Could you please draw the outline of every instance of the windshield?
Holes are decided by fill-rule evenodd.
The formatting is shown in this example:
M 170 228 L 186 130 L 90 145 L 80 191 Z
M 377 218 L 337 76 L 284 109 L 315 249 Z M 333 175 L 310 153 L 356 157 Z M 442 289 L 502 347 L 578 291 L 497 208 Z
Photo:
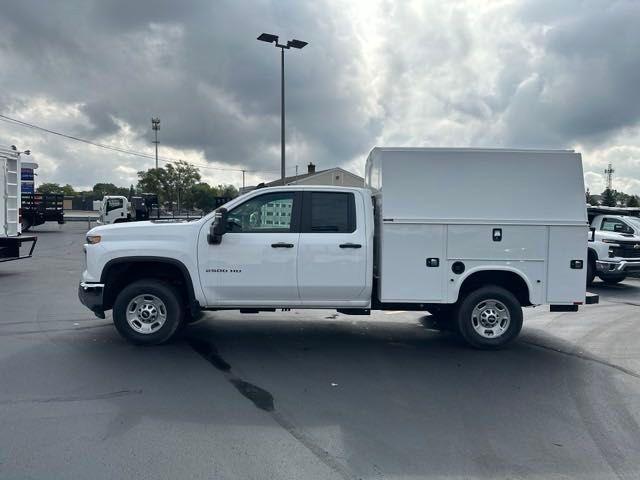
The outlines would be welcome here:
M 628 217 L 624 219 L 626 220 L 625 221 L 629 223 L 629 224 L 634 230 L 635 235 L 640 235 L 640 218 L 632 217 Z

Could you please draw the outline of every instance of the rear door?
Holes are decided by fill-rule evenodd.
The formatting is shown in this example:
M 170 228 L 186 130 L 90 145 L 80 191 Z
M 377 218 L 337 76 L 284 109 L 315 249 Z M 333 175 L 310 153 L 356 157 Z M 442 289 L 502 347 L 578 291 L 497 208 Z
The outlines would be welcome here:
M 363 198 L 352 191 L 304 191 L 298 266 L 298 282 L 300 297 L 303 305 L 341 305 L 368 304 L 368 299 L 365 291 L 368 251 L 367 238 L 365 228 Z

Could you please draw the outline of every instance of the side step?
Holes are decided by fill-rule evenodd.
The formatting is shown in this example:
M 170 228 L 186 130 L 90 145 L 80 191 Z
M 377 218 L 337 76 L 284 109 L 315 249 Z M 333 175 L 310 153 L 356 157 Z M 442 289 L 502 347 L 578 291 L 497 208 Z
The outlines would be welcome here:
M 335 310 L 339 313 L 341 313 L 347 315 L 370 315 L 370 309 L 347 308 L 346 309 L 342 308 L 341 308 Z
M 596 294 L 588 292 L 586 294 L 585 300 L 585 304 L 598 304 L 599 302 L 599 294 Z

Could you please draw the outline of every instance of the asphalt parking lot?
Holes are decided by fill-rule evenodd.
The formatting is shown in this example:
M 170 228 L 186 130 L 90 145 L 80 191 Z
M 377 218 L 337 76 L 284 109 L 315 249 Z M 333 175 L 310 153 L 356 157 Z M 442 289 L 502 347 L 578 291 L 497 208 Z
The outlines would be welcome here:
M 525 327 L 519 341 L 506 351 L 484 352 L 468 349 L 454 335 L 430 329 L 428 316 L 405 312 L 385 312 L 366 317 L 349 317 L 330 311 L 298 311 L 253 315 L 213 312 L 186 330 L 181 340 L 162 347 L 133 347 L 119 337 L 109 320 L 97 319 L 76 300 L 86 223 L 60 225 L 48 224 L 33 230 L 39 237 L 34 258 L 0 265 L 0 478 L 193 478 L 294 479 L 425 478 L 539 478 L 640 479 L 640 280 L 632 279 L 612 288 L 598 282 L 591 290 L 601 295 L 601 304 L 583 307 L 579 313 L 550 313 L 546 307 L 525 310 Z

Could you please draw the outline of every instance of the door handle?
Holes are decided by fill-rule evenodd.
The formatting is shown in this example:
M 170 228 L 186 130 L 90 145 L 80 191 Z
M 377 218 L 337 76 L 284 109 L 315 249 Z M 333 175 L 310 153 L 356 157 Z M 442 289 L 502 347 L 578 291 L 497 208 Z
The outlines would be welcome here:
M 347 248 L 358 249 L 362 247 L 362 245 L 360 244 L 350 243 L 346 243 L 344 244 L 340 244 L 339 247 L 342 248 Z
M 295 244 L 280 242 L 277 243 L 275 243 L 271 244 L 271 247 L 274 248 L 293 248 Z

